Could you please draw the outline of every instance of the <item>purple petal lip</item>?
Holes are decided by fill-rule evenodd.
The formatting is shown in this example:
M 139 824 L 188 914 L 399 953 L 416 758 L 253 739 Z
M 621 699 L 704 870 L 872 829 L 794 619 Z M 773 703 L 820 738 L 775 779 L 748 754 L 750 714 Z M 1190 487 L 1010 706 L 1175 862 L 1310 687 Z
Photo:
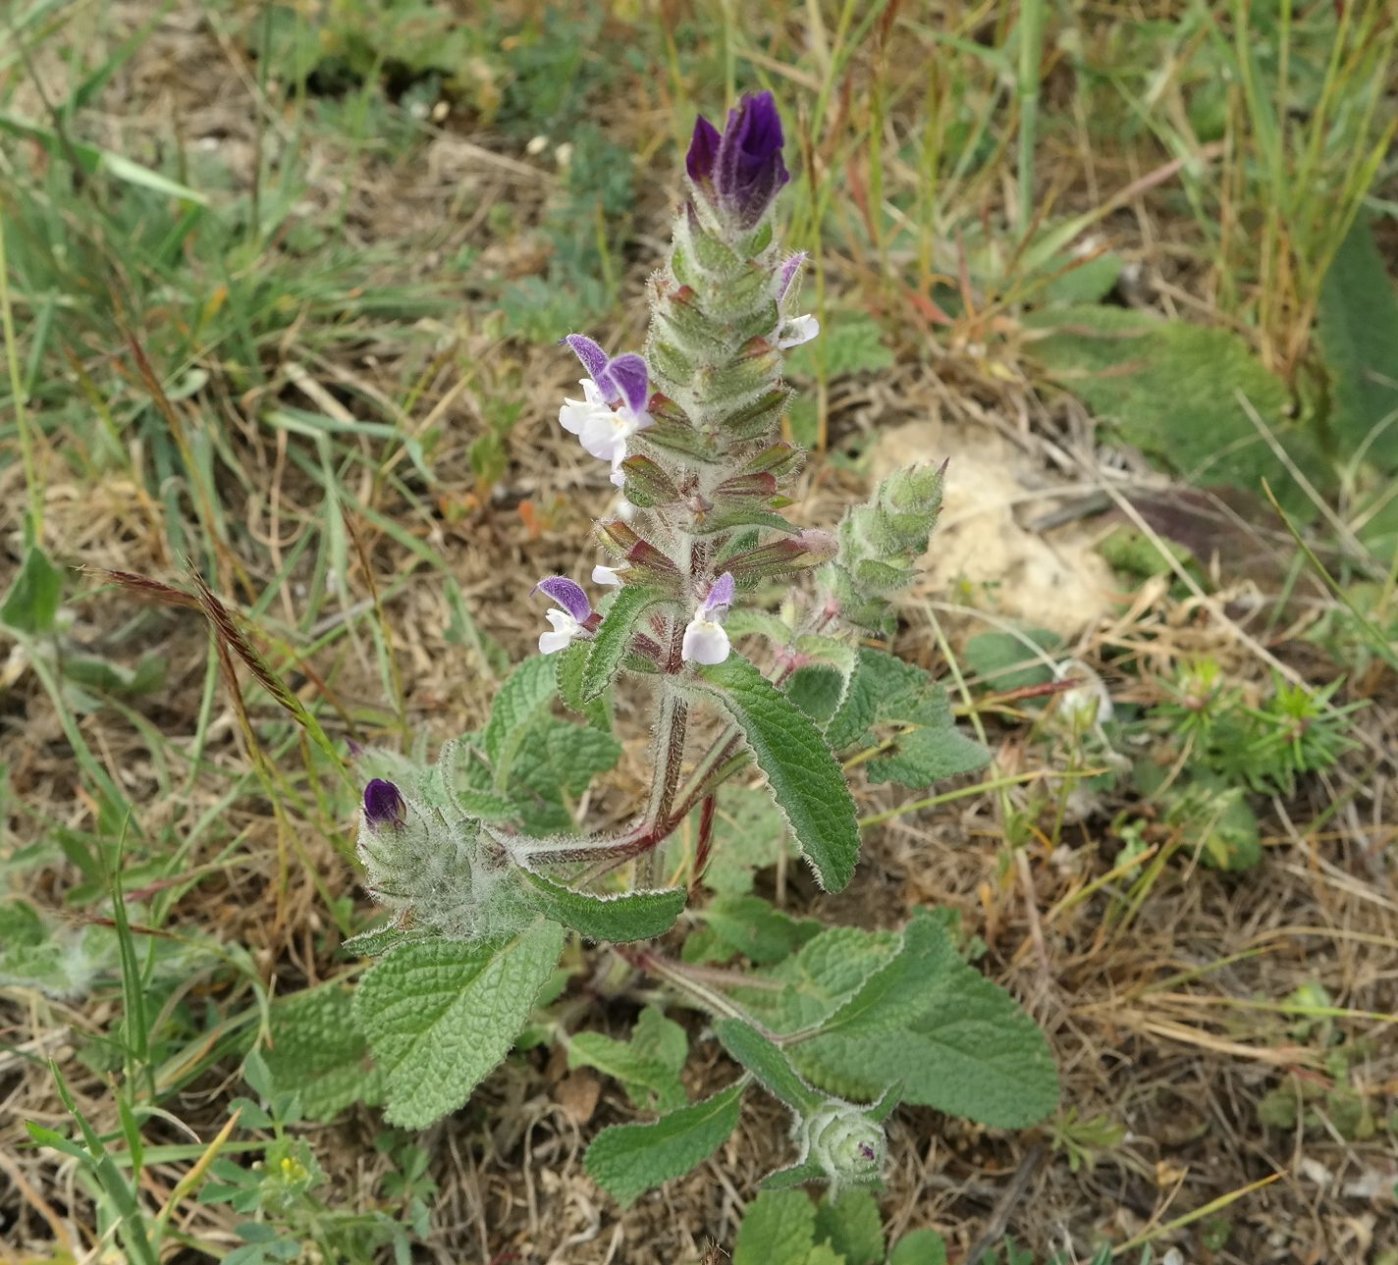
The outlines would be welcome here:
M 634 353 L 627 353 L 610 360 L 603 371 L 603 375 L 608 381 L 598 383 L 606 392 L 609 386 L 622 398 L 633 413 L 640 413 L 644 411 L 649 398 L 648 383 L 648 368 L 643 357 Z
M 364 818 L 371 827 L 379 827 L 390 824 L 401 825 L 406 821 L 406 804 L 401 793 L 393 783 L 384 779 L 376 778 L 369 781 L 365 788 L 363 806 Z
M 776 296 L 779 303 L 786 297 L 807 259 L 807 252 L 798 252 L 784 261 L 779 271 Z
M 606 370 L 608 359 L 602 348 L 593 340 L 582 334 L 570 334 L 563 340 L 577 356 L 590 377 L 601 385 L 599 379 Z
M 725 572 L 714 581 L 702 603 L 702 609 L 705 615 L 724 614 L 731 607 L 735 593 L 735 580 L 731 573 Z
M 552 576 L 541 580 L 535 587 L 535 591 L 542 591 L 581 625 L 592 613 L 590 603 L 584 590 L 574 580 L 561 576 Z
M 720 133 L 708 119 L 701 115 L 696 120 L 690 145 L 686 158 L 686 169 L 691 179 L 697 183 L 708 180 L 712 174 L 721 140 Z

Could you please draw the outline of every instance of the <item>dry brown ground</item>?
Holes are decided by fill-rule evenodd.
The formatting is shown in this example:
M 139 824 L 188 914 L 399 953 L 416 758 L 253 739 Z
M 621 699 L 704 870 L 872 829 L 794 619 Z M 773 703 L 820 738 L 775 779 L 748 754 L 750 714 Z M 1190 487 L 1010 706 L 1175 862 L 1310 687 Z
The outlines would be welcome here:
M 1121 1123 L 1126 1140 L 1077 1173 L 1045 1130 L 998 1134 L 920 1110 L 896 1115 L 884 1210 L 893 1232 L 930 1224 L 946 1233 L 956 1262 L 986 1233 L 1008 1231 L 1043 1254 L 1132 1236 L 1256 1185 L 1219 1213 L 1169 1235 L 1188 1261 L 1246 1264 L 1393 1262 L 1398 1251 L 1393 1134 L 1382 1125 L 1398 1094 L 1392 1027 L 1398 1007 L 1398 902 L 1391 876 L 1398 687 L 1379 675 L 1361 684 L 1373 703 L 1355 722 L 1364 746 L 1339 772 L 1268 812 L 1265 862 L 1245 876 L 1219 875 L 1176 858 L 1126 921 L 1113 884 L 1080 898 L 1111 867 L 1110 802 L 1008 856 L 1001 802 L 990 795 L 873 831 L 855 882 L 841 897 L 817 902 L 798 878 L 787 889 L 790 904 L 864 926 L 895 926 L 915 903 L 950 904 L 989 946 L 983 967 L 1021 999 L 1048 1033 L 1062 1069 L 1066 1107 Z M 620 1092 L 537 1051 L 494 1074 L 465 1110 L 423 1134 L 439 1189 L 429 1259 L 583 1265 L 697 1261 L 710 1241 L 727 1246 L 761 1175 L 788 1154 L 782 1111 L 756 1099 L 720 1156 L 623 1214 L 582 1172 L 581 1152 L 600 1126 L 632 1115 Z M 607 492 L 552 419 L 570 370 L 552 348 L 504 347 L 479 323 L 420 330 L 445 352 L 407 423 L 446 416 L 453 436 L 435 455 L 436 514 L 415 513 L 382 488 L 364 494 L 445 555 L 481 626 L 517 659 L 530 650 L 538 614 L 520 598 L 535 576 L 570 567 Z M 956 532 L 990 549 L 1018 530 L 1027 585 L 1050 557 L 1076 585 L 1079 543 L 1018 525 L 1094 486 L 1162 487 L 1139 463 L 1097 449 L 1090 419 L 981 350 L 906 341 L 887 379 L 835 383 L 829 403 L 833 435 L 872 444 L 884 432 L 974 450 L 1003 444 L 1024 504 L 953 508 Z M 405 276 L 433 277 L 464 241 L 486 246 L 481 267 L 529 269 L 527 251 L 488 239 L 488 209 L 499 201 L 536 208 L 552 189 L 548 170 L 449 127 L 408 164 L 357 159 L 324 141 L 309 156 L 313 184 L 328 205 L 351 179 L 352 232 L 397 244 Z M 66 1118 L 42 1059 L 57 1058 L 96 1123 L 115 1126 L 103 1080 L 73 1061 L 74 1037 L 109 1023 L 112 1004 L 66 1006 L 9 990 L 0 995 L 0 1217 L 10 1258 L 39 1260 L 65 1239 L 84 1260 L 90 1207 L 65 1165 L 24 1145 L 24 1119 L 62 1127 Z M 241 800 L 225 823 L 239 853 L 183 898 L 174 922 L 203 925 L 250 950 L 264 978 L 284 991 L 343 969 L 324 949 L 322 899 L 305 864 L 285 864 L 288 841 L 264 803 Z M 165 20 L 105 98 L 111 129 L 131 145 L 175 115 L 188 142 L 214 136 L 231 169 L 245 177 L 253 146 L 244 68 L 187 8 Z M 1205 650 L 1223 657 L 1238 682 L 1262 684 L 1270 666 L 1239 634 L 1259 625 L 1222 602 L 1171 599 L 1163 586 L 1086 608 L 1070 624 L 1083 658 L 1098 665 L 1138 647 L 1140 678 L 1108 677 L 1121 696 L 1149 702 L 1159 679 L 1179 657 Z M 449 618 L 439 576 L 424 571 L 388 608 L 411 729 L 439 738 L 480 722 L 490 689 L 471 654 L 443 639 Z M 68 561 L 178 578 L 145 490 L 120 481 L 78 487 L 49 453 L 48 541 Z M 216 379 L 189 415 L 205 425 L 222 416 L 254 488 L 222 487 L 231 516 L 268 542 L 239 560 L 260 586 L 317 511 L 312 489 Z M 1320 1048 L 1296 1035 L 1295 1018 L 1268 1008 L 1303 984 L 1320 984 L 1340 1010 L 1334 1033 L 1358 1049 L 1352 1079 L 1381 1125 L 1369 1141 L 1347 1141 L 1334 1126 L 1285 1133 L 1258 1123 L 1257 1101 L 1274 1086 L 1329 1082 Z M 0 759 L 31 820 L 81 824 L 91 809 L 50 703 L 20 663 L 7 682 Z M 141 710 L 164 733 L 191 733 L 209 645 L 193 618 L 171 612 L 153 620 L 142 648 L 165 657 L 169 688 Z M 311 366 L 312 394 L 293 380 L 298 348 L 288 339 L 277 390 L 301 404 L 327 391 L 349 406 L 401 393 L 404 343 L 363 347 L 356 356 Z M 487 506 L 475 507 L 466 447 L 480 421 L 477 401 L 516 369 L 530 392 L 504 483 Z M 356 1109 L 336 1125 L 309 1129 L 336 1205 L 353 1205 L 375 1187 L 377 1113 Z M 1112 223 L 1118 241 L 1149 277 L 1187 285 L 1169 247 L 1175 229 L 1142 201 Z M 139 799 L 152 755 L 141 732 L 115 713 L 85 718 L 87 739 Z M 956 643 L 975 621 L 932 606 L 947 596 L 938 572 L 910 603 L 899 649 L 937 663 L 934 617 Z M 373 700 L 382 690 L 369 646 L 352 644 L 314 667 L 340 699 Z M 207 1140 L 240 1080 L 232 1064 L 165 1105 Z M 803 515 L 828 522 L 862 487 L 850 473 L 816 460 L 807 474 Z M 78 597 L 75 639 L 97 646 L 131 611 L 116 597 Z M 361 522 L 362 551 L 380 588 L 417 565 L 400 545 Z M 661 245 L 667 194 L 651 191 L 641 212 L 633 295 Z M 990 723 L 999 765 L 1014 772 L 1046 759 L 1021 728 Z M 328 838 L 301 842 L 329 893 L 351 892 L 355 880 Z M 208 759 L 232 771 L 247 759 L 229 711 L 215 721 Z M 597 994 L 588 1021 L 620 1035 L 637 998 Z M 189 1207 L 188 1231 L 214 1246 L 231 1246 L 225 1212 Z M 696 1092 L 732 1076 L 710 1043 L 699 1043 L 689 1073 Z M 4 535 L 18 538 L 22 477 L 14 465 L 0 475 Z M 42 871 L 29 896 L 57 907 L 73 876 L 60 865 Z M 639 734 L 607 793 L 622 803 L 636 778 L 645 738 Z M 1266 650 L 1320 680 L 1331 667 L 1277 641 Z M 149 803 L 150 822 L 187 820 L 202 805 Z M 155 1165 L 145 1194 L 158 1204 L 180 1171 Z M 297 588 L 288 582 L 272 611 L 294 625 Z M 460 365 L 485 365 L 470 393 L 455 392 Z M 858 271 L 834 259 L 831 282 L 854 290 Z M 367 597 L 370 577 L 356 561 L 350 602 Z M 641 112 L 626 128 L 659 133 L 664 122 Z M 1205 1231 L 1230 1226 L 1227 1246 L 1210 1247 Z M 637 340 L 635 306 L 618 341 Z

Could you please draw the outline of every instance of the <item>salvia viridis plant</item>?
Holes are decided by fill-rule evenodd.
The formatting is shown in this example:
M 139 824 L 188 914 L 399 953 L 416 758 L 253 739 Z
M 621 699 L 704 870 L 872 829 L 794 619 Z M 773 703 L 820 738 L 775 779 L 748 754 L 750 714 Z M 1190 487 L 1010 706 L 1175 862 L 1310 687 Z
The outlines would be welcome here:
M 914 576 L 939 510 L 943 470 L 931 465 L 893 473 L 832 532 L 796 528 L 783 513 L 803 454 L 780 435 L 790 392 L 782 377 L 784 351 L 819 334 L 797 303 L 804 257 L 780 249 L 772 210 L 787 176 L 778 108 L 768 93 L 744 97 L 720 131 L 701 116 L 695 127 L 668 258 L 648 283 L 652 319 L 642 353 L 604 347 L 581 333 L 562 340 L 584 372 L 558 423 L 607 468 L 620 497 L 579 566 L 591 588 L 560 574 L 538 580 L 539 651 L 504 682 L 484 729 L 447 743 L 433 763 L 367 751 L 359 852 L 369 889 L 395 916 L 352 946 L 377 957 L 356 992 L 353 1010 L 380 1070 L 388 1120 L 418 1128 L 457 1108 L 518 1042 L 563 1042 L 571 1064 L 606 1070 L 653 1121 L 605 1128 L 589 1147 L 588 1171 L 623 1204 L 700 1164 L 734 1132 L 747 1093 L 773 1094 L 791 1113 L 789 1164 L 768 1180 L 781 1186 L 820 1181 L 836 1189 L 878 1183 L 886 1154 L 884 1122 L 899 1103 L 927 1105 L 1000 1128 L 1032 1124 L 1055 1108 L 1058 1078 L 1042 1034 L 1010 997 L 973 967 L 953 917 L 919 908 L 901 931 L 867 931 L 791 916 L 753 893 L 753 873 L 792 847 L 826 893 L 846 887 L 857 863 L 861 833 L 846 773 L 914 788 L 982 766 L 987 753 L 955 729 L 947 699 L 923 670 L 871 645 L 894 630 L 893 601 Z M 590 989 L 620 996 L 635 980 L 650 999 L 628 1041 L 579 1030 L 541 1010 L 567 989 L 568 937 L 614 946 Z M 620 759 L 611 702 L 619 690 L 649 713 L 649 788 L 620 826 L 590 829 L 577 810 L 592 781 Z M 737 1066 L 725 1088 L 692 1102 L 681 1078 L 691 1032 L 666 1013 L 688 1008 L 709 1017 L 691 1029 L 719 1042 Z M 562 1000 L 552 1014 L 587 1014 Z

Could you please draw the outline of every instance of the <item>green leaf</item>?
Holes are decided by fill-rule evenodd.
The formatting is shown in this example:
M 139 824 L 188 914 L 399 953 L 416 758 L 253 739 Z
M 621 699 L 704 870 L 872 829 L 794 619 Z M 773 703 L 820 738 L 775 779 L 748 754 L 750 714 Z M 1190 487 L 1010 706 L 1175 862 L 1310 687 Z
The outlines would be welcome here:
M 645 586 L 632 584 L 623 586 L 610 604 L 590 645 L 582 675 L 581 694 L 585 702 L 601 697 L 619 670 L 641 618 L 649 608 L 665 598 L 663 593 Z
M 1324 485 L 1325 463 L 1311 435 L 1286 419 L 1291 397 L 1284 381 L 1267 371 L 1241 336 L 1225 329 L 1163 320 L 1131 309 L 1092 306 L 1044 311 L 1026 318 L 1026 324 L 1046 335 L 1033 343 L 1033 353 L 1061 385 L 1081 398 L 1097 416 L 1111 420 L 1126 438 L 1192 481 L 1244 488 L 1258 495 L 1266 477 L 1288 512 L 1313 513 L 1305 492 L 1295 485 L 1238 399 L 1243 396 L 1300 468 Z
M 1361 214 L 1351 226 L 1324 279 L 1317 315 L 1317 338 L 1332 380 L 1334 409 L 1329 424 L 1341 460 L 1350 458 L 1388 418 L 1388 431 L 1368 448 L 1368 457 L 1387 475 L 1398 471 L 1398 422 L 1391 417 L 1398 409 L 1398 298 L 1368 220 Z
M 0 621 L 16 631 L 32 635 L 48 634 L 52 631 L 61 598 L 64 574 L 61 568 L 55 567 L 37 545 L 31 545 L 26 550 L 21 567 L 0 609 Z
M 760 985 L 781 984 L 785 986 L 780 992 L 765 986 L 735 990 L 735 998 L 753 1015 L 774 1031 L 787 1032 L 814 1027 L 825 1021 L 898 953 L 902 941 L 889 932 L 866 932 L 852 927 L 832 927 L 820 933 L 787 960 L 772 968 L 753 973 Z
M 882 1265 L 885 1254 L 885 1242 L 878 1203 L 871 1192 L 865 1188 L 855 1187 L 845 1191 L 836 1199 L 826 1199 L 816 1209 L 816 1236 L 819 1241 L 824 1241 L 850 1265 Z
M 210 204 L 204 195 L 113 151 L 67 137 L 63 139 L 53 131 L 40 127 L 9 114 L 0 114 L 0 130 L 34 141 L 60 162 L 73 160 L 76 167 L 89 176 L 102 169 L 117 179 L 158 194 L 204 206 Z
M 875 320 L 863 313 L 842 312 L 838 320 L 829 322 L 828 337 L 824 331 L 818 343 L 807 344 L 788 357 L 788 376 L 797 377 L 815 376 L 817 366 L 823 366 L 827 378 L 833 379 L 857 373 L 888 369 L 894 362 L 893 354 L 883 341 L 883 331 Z
M 873 731 L 879 724 L 897 726 L 881 744 L 880 754 L 866 761 L 866 775 L 871 784 L 894 781 L 919 790 L 936 781 L 985 766 L 990 753 L 957 729 L 944 690 L 922 669 L 879 651 L 860 649 L 859 664 L 843 703 L 827 728 L 827 737 L 837 750 L 873 746 L 878 741 Z
M 888 1259 L 888 1265 L 947 1265 L 947 1252 L 945 1242 L 941 1235 L 930 1229 L 918 1229 L 904 1236 L 894 1248 Z
M 399 947 L 367 971 L 354 997 L 354 1015 L 384 1076 L 387 1121 L 409 1128 L 422 1128 L 463 1104 L 477 1084 L 504 1058 L 531 1012 L 536 998 L 551 977 L 563 946 L 564 930 L 556 923 L 542 920 L 505 942 L 479 943 L 439 940 L 412 942 Z
M 922 789 L 942 779 L 981 768 L 989 761 L 989 751 L 957 729 L 944 691 L 937 689 L 916 709 L 913 727 L 900 729 L 889 741 L 893 744 L 883 753 L 867 762 L 867 778 L 872 785 L 892 780 L 913 789 Z
M 352 1017 L 352 992 L 341 983 L 333 982 L 274 999 L 268 1011 L 272 1045 L 264 1051 L 264 1061 L 279 1089 L 299 1091 L 304 1115 L 311 1120 L 328 1121 L 354 1102 L 376 1105 L 382 1098 L 382 1073 L 370 1065 L 368 1044 Z
M 911 710 L 929 684 L 928 675 L 921 669 L 884 652 L 862 647 L 858 653 L 858 662 L 844 700 L 826 730 L 826 738 L 836 751 L 869 743 L 868 733 L 877 720 Z
M 700 676 L 737 722 L 800 849 L 824 891 L 839 891 L 848 883 L 858 857 L 859 837 L 854 805 L 841 768 L 811 721 L 749 662 L 734 652 L 723 664 L 703 669 Z
M 717 801 L 716 846 L 703 876 L 703 884 L 718 895 L 740 895 L 752 891 L 754 871 L 775 864 L 785 852 L 786 824 L 769 795 L 762 788 L 728 784 L 719 791 Z
M 837 669 L 824 665 L 806 665 L 799 668 L 792 674 L 785 691 L 795 705 L 818 725 L 823 725 L 830 720 L 840 705 L 846 688 L 846 680 Z
M 817 1182 L 829 1182 L 829 1175 L 821 1165 L 813 1161 L 793 1165 L 769 1174 L 762 1182 L 762 1191 L 785 1191 Z
M 748 1205 L 734 1246 L 732 1265 L 806 1265 L 815 1244 L 816 1210 L 808 1197 L 800 1190 L 775 1191 L 765 1190 Z
M 497 693 L 483 737 L 483 743 L 494 771 L 496 790 L 507 788 L 514 758 L 530 733 L 533 721 L 548 707 L 556 689 L 555 668 L 544 655 L 525 660 L 511 675 Z
M 591 644 L 583 641 L 576 641 L 554 657 L 556 664 L 556 681 L 559 694 L 566 706 L 571 710 L 585 716 L 591 726 L 609 732 L 613 726 L 606 696 L 589 701 L 584 698 L 582 690 L 584 671 Z
M 687 890 L 683 888 L 633 891 L 614 895 L 601 895 L 575 891 L 525 869 L 535 903 L 546 916 L 578 932 L 589 939 L 620 943 L 658 937 L 674 925 L 687 900 Z
M 740 1081 L 700 1103 L 671 1112 L 653 1123 L 613 1126 L 599 1134 L 587 1151 L 585 1165 L 590 1175 L 625 1207 L 646 1191 L 686 1173 L 715 1152 L 737 1127 L 745 1082 Z
M 688 1038 L 682 1026 L 664 1017 L 658 1008 L 651 1006 L 642 1011 L 629 1042 L 618 1041 L 599 1033 L 583 1032 L 574 1036 L 568 1044 L 568 1067 L 590 1066 L 621 1082 L 632 1102 L 641 1109 L 665 1112 L 684 1106 L 687 1098 L 681 1079 L 681 1071 L 688 1055 Z
M 819 932 L 820 924 L 813 920 L 798 920 L 773 907 L 768 901 L 754 895 L 735 895 L 718 898 L 698 915 L 715 930 L 723 942 L 758 965 L 769 965 L 784 959 Z
M 581 795 L 595 776 L 613 769 L 621 755 L 621 744 L 609 733 L 593 727 L 574 724 L 548 717 L 542 724 L 536 725 L 533 738 L 519 753 L 515 761 L 515 780 L 550 798 L 557 799 L 560 791 L 574 797 Z
M 1053 679 L 1054 669 L 1049 654 L 1061 645 L 1061 639 L 1057 634 L 1041 629 L 1030 628 L 1017 635 L 1008 632 L 992 631 L 979 634 L 969 639 L 963 652 L 963 666 L 980 679 L 981 684 L 998 692 L 1021 689 L 1045 683 Z M 1045 653 L 1035 653 L 1036 646 Z
M 925 1105 L 995 1127 L 1019 1128 L 1043 1119 L 1058 1104 L 1057 1072 L 1044 1035 L 1011 996 L 960 959 L 943 921 L 920 909 L 905 929 L 901 951 L 867 981 L 825 1024 L 816 1036 L 791 1048 L 792 1061 L 808 1080 L 851 1098 L 872 1098 L 898 1084 L 902 1101 Z
M 820 1109 L 825 1098 L 802 1080 L 783 1051 L 749 1024 L 740 1019 L 728 1018 L 715 1023 L 714 1030 L 727 1052 L 749 1072 L 770 1093 L 797 1113 L 810 1113 Z

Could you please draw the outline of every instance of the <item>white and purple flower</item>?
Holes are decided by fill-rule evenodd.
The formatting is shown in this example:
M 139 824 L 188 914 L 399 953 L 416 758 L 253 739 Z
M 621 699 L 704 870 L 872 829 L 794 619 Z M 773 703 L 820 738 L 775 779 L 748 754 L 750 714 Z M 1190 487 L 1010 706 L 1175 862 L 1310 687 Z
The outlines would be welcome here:
M 540 634 L 538 642 L 539 651 L 546 655 L 564 650 L 578 637 L 589 631 L 588 625 L 593 613 L 587 594 L 576 582 L 564 576 L 552 576 L 541 580 L 535 587 L 535 592 L 542 592 L 557 604 L 559 608 L 545 613 L 552 630 Z
M 724 662 L 730 653 L 731 642 L 721 623 L 733 603 L 736 582 L 730 573 L 725 572 L 714 581 L 685 630 L 682 643 L 683 661 L 705 665 L 715 665 Z
M 646 410 L 649 397 L 649 372 L 645 361 L 639 354 L 627 353 L 610 359 L 597 343 L 581 334 L 570 334 L 563 340 L 578 357 L 590 376 L 579 381 L 585 395 L 583 400 L 566 399 L 559 413 L 560 424 L 570 433 L 577 435 L 584 449 L 592 456 L 609 462 L 612 468 L 611 482 L 620 488 L 625 481 L 620 468 L 628 453 L 628 444 L 633 436 L 654 423 Z

